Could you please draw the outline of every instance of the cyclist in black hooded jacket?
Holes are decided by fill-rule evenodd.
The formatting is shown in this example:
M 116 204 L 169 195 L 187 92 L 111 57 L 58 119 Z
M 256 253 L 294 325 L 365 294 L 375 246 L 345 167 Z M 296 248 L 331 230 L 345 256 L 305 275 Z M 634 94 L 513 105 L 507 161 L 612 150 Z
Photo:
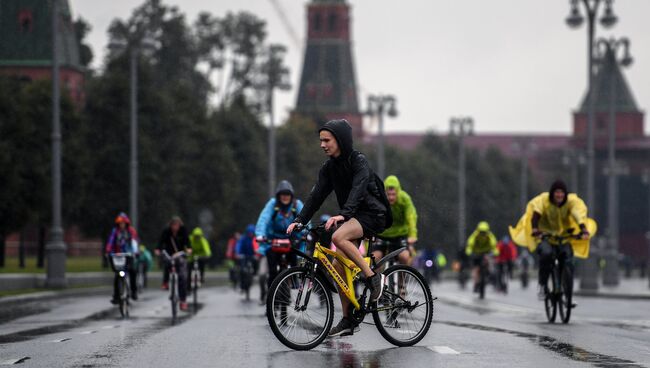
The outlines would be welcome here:
M 384 275 L 374 273 L 363 259 L 354 242 L 364 237 L 371 237 L 381 232 L 392 224 L 392 216 L 382 180 L 373 173 L 365 156 L 361 153 L 353 149 L 352 128 L 346 120 L 332 120 L 323 125 L 319 131 L 320 146 L 329 158 L 322 166 L 319 172 L 318 179 L 309 196 L 304 207 L 293 223 L 288 227 L 287 232 L 291 233 L 297 223 L 306 224 L 320 207 L 329 194 L 334 190 L 340 209 L 339 214 L 331 217 L 326 223 L 325 229 L 336 228 L 331 238 L 337 248 L 337 252 L 341 252 L 362 270 L 372 291 L 370 297 L 371 302 L 379 299 L 383 290 Z M 348 315 L 350 301 L 340 292 L 344 319 L 330 331 L 330 336 L 340 336 L 352 334 L 356 327 Z M 343 266 L 335 262 L 335 266 L 339 274 L 344 274 Z

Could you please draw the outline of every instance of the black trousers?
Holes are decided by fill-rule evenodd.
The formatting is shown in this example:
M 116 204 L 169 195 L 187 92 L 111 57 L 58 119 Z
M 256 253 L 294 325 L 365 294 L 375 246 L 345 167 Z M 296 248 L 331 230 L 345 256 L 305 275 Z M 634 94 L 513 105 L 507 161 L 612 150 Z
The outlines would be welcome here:
M 282 264 L 282 262 L 286 262 L 290 265 L 296 265 L 296 257 L 295 253 L 280 253 L 274 252 L 269 249 L 266 253 L 266 257 L 268 265 L 268 272 L 267 285 L 270 287 L 271 284 L 280 271 L 280 267 Z
M 572 276 L 574 272 L 573 251 L 570 244 L 560 245 L 552 245 L 545 241 L 542 241 L 538 246 L 537 251 L 539 258 L 539 284 L 543 286 L 547 284 L 548 279 L 553 267 L 554 259 L 557 258 L 559 262 L 560 269 L 562 269 L 564 265 L 567 265 Z

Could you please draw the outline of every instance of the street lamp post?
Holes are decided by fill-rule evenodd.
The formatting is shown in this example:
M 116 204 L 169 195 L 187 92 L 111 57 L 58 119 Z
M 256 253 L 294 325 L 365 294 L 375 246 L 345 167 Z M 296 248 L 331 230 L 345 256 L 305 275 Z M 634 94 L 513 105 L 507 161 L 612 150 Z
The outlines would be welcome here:
M 587 130 L 587 143 L 586 156 L 587 164 L 586 197 L 588 205 L 592 206 L 592 214 L 594 213 L 595 187 L 595 176 L 594 161 L 595 157 L 594 140 L 595 100 L 596 96 L 594 82 L 594 47 L 595 21 L 601 3 L 605 2 L 605 12 L 600 19 L 601 25 L 607 28 L 611 27 L 617 22 L 617 18 L 613 13 L 612 6 L 613 0 L 570 0 L 571 8 L 571 13 L 566 19 L 567 25 L 572 28 L 577 28 L 583 23 L 584 19 L 579 10 L 579 3 L 583 3 L 587 16 L 588 42 L 587 46 L 588 60 L 588 107 Z M 598 290 L 597 272 L 598 268 L 595 257 L 591 257 L 585 261 L 584 273 L 581 278 L 580 288 L 587 290 Z
M 155 43 L 150 37 L 145 37 L 140 40 L 130 44 L 125 41 L 119 41 L 113 40 L 109 45 L 109 49 L 117 54 L 127 52 L 130 46 L 129 52 L 130 86 L 130 166 L 129 203 L 129 215 L 132 225 L 137 229 L 139 216 L 138 203 L 139 182 L 138 177 L 139 172 L 138 167 L 138 100 L 137 96 L 138 84 L 138 70 L 137 63 L 140 52 L 145 51 L 150 51 L 155 49 Z
M 608 230 L 608 244 L 605 254 L 605 267 L 603 273 L 603 284 L 609 286 L 615 286 L 619 284 L 619 275 L 618 258 L 619 248 L 618 244 L 619 236 L 619 228 L 618 209 L 619 205 L 618 190 L 618 177 L 620 169 L 616 163 L 616 158 L 615 154 L 616 146 L 616 98 L 617 80 L 615 70 L 617 63 L 623 66 L 629 66 L 632 62 L 632 58 L 629 53 L 629 47 L 630 43 L 627 38 L 622 38 L 618 40 L 612 39 L 608 40 L 604 39 L 597 40 L 597 51 L 602 51 L 599 57 L 600 67 L 603 68 L 607 65 L 611 66 L 609 85 L 610 89 L 609 114 L 608 135 L 608 163 L 607 167 L 608 183 L 608 212 L 607 216 Z M 623 57 L 618 61 L 616 56 L 619 49 L 624 52 Z
M 466 189 L 465 162 L 465 152 L 464 137 L 473 134 L 474 122 L 471 117 L 462 117 L 458 118 L 450 118 L 450 134 L 456 134 L 458 137 L 459 160 L 458 171 L 458 243 L 459 250 L 464 248 L 466 230 L 466 200 L 465 193 Z
M 528 164 L 529 158 L 531 153 L 536 150 L 536 145 L 533 143 L 531 143 L 531 139 L 527 137 L 523 137 L 518 141 L 513 143 L 513 147 L 520 155 L 521 162 L 520 167 L 520 207 L 523 212 L 525 212 L 528 199 Z
M 268 58 L 262 67 L 262 72 L 264 80 L 257 86 L 266 91 L 266 108 L 269 114 L 268 155 L 269 153 L 268 182 L 269 196 L 274 196 L 275 191 L 277 171 L 275 123 L 274 106 L 274 92 L 276 89 L 285 90 L 290 90 L 289 75 L 289 69 L 283 65 L 283 59 L 286 52 L 286 47 L 279 45 L 271 45 L 268 50 Z
M 643 169 L 642 180 L 644 184 L 646 184 L 648 192 L 647 191 L 648 201 L 648 218 L 649 222 L 648 225 L 648 229 L 645 236 L 648 248 L 648 252 L 646 261 L 647 265 L 647 271 L 649 286 L 650 288 L 650 168 Z
M 47 271 L 46 286 L 52 288 L 61 288 L 66 286 L 65 272 L 66 252 L 66 246 L 63 240 L 63 231 L 61 217 L 61 149 L 60 110 L 59 61 L 58 35 L 59 15 L 58 0 L 52 0 L 51 4 L 52 18 L 52 113 L 53 117 L 52 124 L 52 134 L 51 138 L 52 146 L 52 225 L 51 229 L 50 240 L 46 246 L 47 260 Z
M 377 145 L 377 173 L 380 178 L 384 179 L 386 174 L 385 169 L 385 146 L 384 123 L 384 113 L 391 117 L 396 117 L 398 113 L 396 107 L 396 98 L 391 95 L 369 95 L 367 102 L 367 115 L 374 117 L 377 116 L 379 125 L 379 139 Z

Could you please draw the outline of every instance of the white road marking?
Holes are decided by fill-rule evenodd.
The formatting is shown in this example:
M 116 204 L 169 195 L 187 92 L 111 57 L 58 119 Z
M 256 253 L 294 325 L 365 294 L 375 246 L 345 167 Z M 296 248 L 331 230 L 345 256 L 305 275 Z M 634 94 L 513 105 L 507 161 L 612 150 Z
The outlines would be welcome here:
M 91 330 L 89 331 L 85 331 L 78 333 L 82 335 L 87 335 L 97 333 L 97 331 L 95 330 Z
M 23 357 L 21 358 L 13 358 L 7 359 L 3 361 L 0 361 L 0 365 L 12 365 L 21 363 L 31 358 L 29 357 Z
M 57 343 L 68 341 L 72 339 L 70 338 L 64 338 L 60 339 L 53 340 L 50 342 Z
M 110 329 L 117 328 L 120 326 L 118 325 L 106 325 L 108 326 L 103 326 L 102 329 Z
M 428 349 L 440 354 L 454 355 L 458 355 L 461 353 L 449 347 L 445 346 L 429 346 Z

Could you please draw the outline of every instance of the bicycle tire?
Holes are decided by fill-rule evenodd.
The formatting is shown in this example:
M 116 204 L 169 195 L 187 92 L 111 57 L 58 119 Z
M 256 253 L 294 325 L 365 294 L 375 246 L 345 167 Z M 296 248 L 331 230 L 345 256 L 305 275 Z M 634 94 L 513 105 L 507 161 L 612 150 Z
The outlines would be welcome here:
M 278 274 L 269 288 L 266 303 L 267 318 L 272 331 L 278 340 L 287 347 L 296 350 L 309 350 L 319 345 L 327 337 L 334 318 L 334 308 L 332 296 L 328 289 L 327 282 L 319 275 L 310 276 L 310 267 L 299 266 L 290 268 Z M 296 315 L 292 322 L 309 323 L 315 324 L 319 322 L 308 316 L 304 319 L 302 313 L 308 311 L 307 307 L 312 310 L 326 309 L 320 313 L 314 313 L 322 317 L 322 324 L 314 328 L 314 337 L 305 341 L 297 341 L 286 335 L 291 331 L 297 336 L 297 329 L 289 328 L 289 332 L 281 326 L 287 325 L 292 316 L 286 315 L 290 313 Z M 310 281 L 312 290 L 309 301 L 304 310 L 297 311 L 292 305 L 300 295 L 300 302 L 304 302 L 302 298 L 307 295 L 302 293 L 306 291 L 305 284 Z M 283 294 L 287 290 L 296 290 L 296 295 L 280 295 L 281 290 Z M 277 318 L 278 311 L 281 316 L 279 322 Z M 295 288 L 295 280 L 300 284 Z M 323 306 L 322 299 L 326 300 Z
M 481 265 L 479 269 L 479 298 L 484 300 L 485 296 L 486 278 L 486 267 L 485 267 L 482 262 Z
M 195 313 L 198 309 L 198 291 L 199 279 L 198 272 L 194 271 L 193 272 L 192 290 L 193 298 L 193 306 Z
M 118 290 L 120 297 L 119 309 L 122 318 L 128 318 L 128 285 L 126 285 L 126 280 L 121 276 L 118 283 L 119 290 Z
M 558 302 L 559 306 L 560 318 L 562 323 L 566 324 L 570 321 L 572 306 L 572 302 L 573 276 L 571 271 L 569 267 L 565 265 L 563 271 L 561 275 L 561 293 Z
M 390 331 L 397 331 L 396 328 L 402 329 L 400 327 L 389 326 L 381 320 L 382 312 L 375 310 L 372 313 L 374 322 L 379 332 L 386 340 L 392 344 L 400 347 L 411 346 L 421 341 L 426 335 L 431 326 L 433 314 L 433 298 L 429 286 L 423 276 L 415 269 L 409 266 L 403 265 L 394 265 L 383 272 L 390 280 L 391 274 L 398 273 L 403 273 L 410 276 L 415 282 L 414 287 L 419 286 L 421 290 L 417 290 L 423 295 L 414 295 L 418 303 L 420 298 L 424 298 L 424 302 L 418 305 L 424 305 L 424 312 L 421 325 L 415 333 L 407 339 L 399 339 L 392 335 Z M 400 310 L 393 309 L 393 313 L 398 313 L 393 317 L 397 325 L 399 317 L 403 315 L 408 317 L 401 319 L 409 328 L 408 315 L 414 321 L 412 312 L 423 310 L 418 306 L 411 311 L 402 309 L 400 315 Z M 377 304 L 378 308 L 381 307 L 382 303 L 393 302 L 386 290 Z M 408 283 L 403 281 L 408 284 L 404 286 L 405 292 L 409 292 Z M 404 329 L 404 331 L 409 332 L 413 330 Z M 410 301 L 407 296 L 407 301 Z
M 546 316 L 549 323 L 554 323 L 556 319 L 557 312 L 556 283 L 555 284 L 556 276 L 556 272 L 555 267 L 550 275 L 547 284 L 550 280 L 551 288 L 547 288 L 548 291 L 545 296 L 544 300 Z
M 176 274 L 171 274 L 170 277 L 170 284 L 169 284 L 171 296 L 170 294 L 170 297 L 172 313 L 172 324 L 175 324 L 176 322 L 178 310 L 177 289 L 176 291 L 177 282 L 176 278 Z

